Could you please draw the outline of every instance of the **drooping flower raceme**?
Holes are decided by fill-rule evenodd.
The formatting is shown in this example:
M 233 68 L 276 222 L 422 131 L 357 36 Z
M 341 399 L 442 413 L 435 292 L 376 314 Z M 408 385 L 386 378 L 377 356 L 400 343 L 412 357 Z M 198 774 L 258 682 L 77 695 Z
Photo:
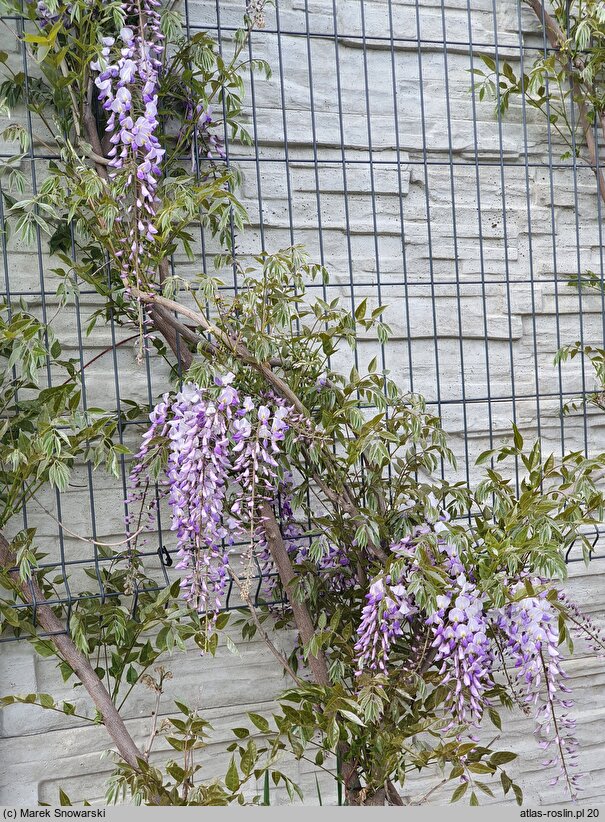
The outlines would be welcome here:
M 437 597 L 437 611 L 430 615 L 427 620 L 435 635 L 431 646 L 436 649 L 435 663 L 441 663 L 440 673 L 444 674 L 443 684 L 452 682 L 454 686 L 448 701 L 452 706 L 457 720 L 461 723 L 478 722 L 481 718 L 485 703 L 485 691 L 493 686 L 491 671 L 493 664 L 493 654 L 488 637 L 489 623 L 484 608 L 484 598 L 469 578 L 455 546 L 446 543 L 441 545 L 450 582 L 447 592 Z
M 536 733 L 540 747 L 549 753 L 549 758 L 542 763 L 546 767 L 558 765 L 558 772 L 550 781 L 551 786 L 556 785 L 562 777 L 574 798 L 579 787 L 579 776 L 570 772 L 577 764 L 577 752 L 578 744 L 575 734 L 575 721 L 566 711 L 574 705 L 568 696 L 571 690 L 564 684 L 568 677 L 562 667 L 559 649 L 558 618 L 544 591 L 535 596 L 526 596 L 509 604 L 495 613 L 496 624 L 506 639 L 506 651 L 516 670 L 516 677 L 528 704 L 533 705 L 535 710 Z M 523 591 L 520 583 L 513 587 L 511 593 L 517 595 Z
M 167 443 L 168 457 L 166 472 L 168 498 L 172 519 L 172 530 L 176 532 L 178 552 L 178 569 L 184 572 L 181 584 L 186 601 L 199 611 L 215 615 L 220 609 L 230 574 L 229 550 L 237 541 L 246 544 L 250 555 L 261 547 L 264 539 L 262 523 L 258 510 L 261 502 L 275 500 L 278 483 L 278 457 L 286 434 L 297 418 L 292 409 L 277 398 L 268 396 L 263 404 L 256 405 L 249 396 L 242 397 L 234 384 L 234 375 L 230 373 L 215 379 L 215 388 L 210 391 L 189 382 L 171 401 L 166 396 L 151 414 L 151 423 L 131 475 L 134 484 L 140 487 L 149 446 L 152 440 L 163 437 Z
M 102 38 L 101 58 L 91 63 L 92 70 L 97 73 L 95 81 L 99 99 L 108 115 L 106 130 L 110 135 L 111 148 L 109 154 L 113 177 L 121 169 L 126 175 L 126 186 L 132 186 L 133 195 L 126 204 L 126 216 L 117 218 L 122 227 L 122 248 L 116 253 L 121 259 L 121 276 L 127 290 L 134 284 L 140 289 L 146 285 L 149 252 L 157 231 L 154 222 L 157 204 L 157 188 L 164 151 L 158 139 L 158 86 L 164 38 L 160 30 L 160 19 L 157 9 L 161 4 L 157 0 L 139 0 L 137 4 L 122 3 L 126 23 L 120 31 L 117 40 L 112 37 Z
M 391 576 L 379 577 L 371 582 L 357 631 L 358 638 L 355 647 L 358 677 L 365 669 L 386 673 L 392 644 L 404 634 L 406 625 L 419 610 L 416 606 L 413 597 L 407 591 L 408 582 L 415 569 L 412 536 L 409 536 L 391 546 L 391 552 L 398 558 L 410 561 L 406 571 L 399 579 L 396 585 L 392 585 Z
M 239 522 L 231 516 L 223 517 L 225 507 L 230 463 L 228 432 L 231 406 L 227 404 L 227 412 L 211 399 L 205 400 L 201 391 L 194 385 L 186 385 L 174 400 L 168 425 L 170 447 L 167 474 L 169 486 L 169 500 L 172 516 L 172 530 L 176 531 L 179 559 L 176 568 L 187 571 L 180 584 L 187 600 L 197 610 L 218 609 L 227 581 L 228 552 L 222 548 L 223 541 L 230 546 L 241 531 Z
M 378 578 L 371 584 L 362 613 L 362 619 L 358 629 L 358 640 L 355 646 L 358 660 L 358 675 L 365 668 L 386 673 L 392 644 L 404 634 L 404 626 L 418 610 L 406 590 L 406 586 L 400 582 L 392 586 L 388 575 L 386 578 Z

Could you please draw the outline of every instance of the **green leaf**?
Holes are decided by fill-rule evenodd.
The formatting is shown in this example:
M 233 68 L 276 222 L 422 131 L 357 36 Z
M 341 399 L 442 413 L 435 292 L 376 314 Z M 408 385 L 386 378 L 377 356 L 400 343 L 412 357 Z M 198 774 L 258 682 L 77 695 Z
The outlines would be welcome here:
M 358 305 L 355 310 L 355 318 L 358 320 L 362 320 L 365 316 L 367 308 L 367 298 L 364 298 Z
M 365 723 L 362 719 L 352 712 L 344 709 L 339 709 L 339 713 L 343 716 L 348 719 L 355 724 L 362 727 L 365 727 Z
M 486 763 L 482 762 L 473 762 L 468 764 L 468 768 L 472 773 L 481 774 L 492 774 L 495 769 Z
M 227 625 L 231 616 L 228 612 L 221 612 L 217 617 L 215 624 L 215 629 L 219 631 L 224 629 Z
M 189 717 L 190 711 L 189 707 L 185 704 L 179 701 L 175 700 L 175 704 L 177 708 L 178 708 L 180 712 Z
M 503 751 L 494 753 L 490 758 L 491 763 L 496 766 L 500 766 L 511 762 L 517 758 L 517 754 L 510 752 Z
M 235 761 L 232 756 L 225 778 L 225 784 L 228 789 L 233 793 L 234 793 L 238 790 L 240 783 L 239 775 Z
M 257 728 L 263 733 L 270 733 L 270 726 L 268 721 L 263 717 L 257 713 L 249 712 L 248 715 L 250 719 Z
M 242 772 L 245 776 L 249 776 L 253 769 L 257 759 L 257 749 L 254 740 L 250 739 L 247 744 L 246 749 L 241 757 L 240 765 Z
M 489 449 L 482 452 L 478 457 L 476 461 L 476 465 L 481 465 L 488 461 L 492 459 L 496 452 L 495 449 Z
M 49 249 L 51 254 L 54 254 L 58 251 L 69 253 L 71 249 L 72 239 L 70 224 L 63 220 L 49 239 Z
M 490 787 L 486 784 L 477 780 L 476 779 L 475 785 L 484 793 L 494 799 L 494 794 Z
M 68 486 L 69 476 L 69 470 L 63 462 L 58 461 L 54 461 L 49 470 L 49 483 L 60 492 L 62 492 L 66 490 Z
M 225 642 L 226 646 L 230 653 L 237 657 L 241 656 L 240 652 L 237 646 L 227 634 L 225 637 Z
M 453 793 L 451 798 L 450 803 L 454 803 L 460 800 L 464 795 L 467 790 L 468 786 L 468 782 L 463 782 L 455 789 Z
M 488 711 L 489 718 L 498 730 L 502 730 L 502 725 L 501 718 L 498 712 L 493 708 L 489 708 Z

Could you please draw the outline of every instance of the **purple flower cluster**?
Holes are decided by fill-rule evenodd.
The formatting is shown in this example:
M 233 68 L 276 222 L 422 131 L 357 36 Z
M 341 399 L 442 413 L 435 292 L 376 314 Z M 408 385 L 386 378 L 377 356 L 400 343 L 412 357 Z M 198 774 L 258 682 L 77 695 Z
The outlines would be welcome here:
M 355 584 L 355 580 L 350 571 L 351 566 L 351 562 L 347 554 L 342 545 L 334 543 L 325 538 L 322 541 L 323 552 L 318 563 L 318 570 L 319 574 L 325 577 L 327 582 L 328 588 L 334 593 L 343 592 L 352 588 Z M 308 552 L 308 548 L 303 548 L 301 552 L 300 559 L 305 559 Z
M 355 647 L 358 663 L 357 675 L 360 675 L 364 669 L 386 673 L 392 644 L 403 635 L 405 626 L 418 611 L 405 586 L 401 581 L 393 585 L 389 575 L 375 579 L 371 584 L 362 613 L 362 619 L 357 631 L 358 637 Z
M 258 507 L 263 500 L 274 500 L 277 489 L 277 459 L 286 434 L 295 418 L 291 408 L 275 398 L 257 406 L 249 396 L 242 397 L 234 385 L 234 375 L 230 373 L 215 379 L 215 390 L 203 389 L 192 383 L 186 384 L 172 400 L 165 396 L 151 414 L 151 426 L 144 438 L 131 479 L 135 489 L 141 486 L 150 447 L 157 438 L 165 438 L 168 446 L 167 481 L 173 529 L 176 533 L 179 559 L 176 567 L 185 572 L 181 584 L 186 601 L 199 611 L 214 614 L 220 609 L 229 577 L 229 549 L 237 541 L 249 540 L 251 553 L 264 538 Z
M 165 152 L 158 139 L 158 84 L 164 38 L 160 31 L 159 0 L 138 0 L 136 4 L 126 3 L 122 5 L 126 22 L 118 36 L 119 52 L 115 62 L 110 61 L 117 42 L 114 37 L 103 37 L 101 58 L 91 63 L 91 68 L 99 74 L 95 80 L 99 99 L 108 115 L 106 131 L 111 134 L 110 164 L 115 170 L 124 169 L 127 174 L 126 185 L 134 185 L 134 200 L 127 205 L 128 225 L 123 238 L 123 247 L 118 253 L 122 260 L 121 276 L 127 289 L 133 281 L 141 288 L 145 272 L 145 261 L 149 244 L 153 244 L 157 230 L 153 222 L 158 201 L 156 191 L 161 172 L 160 167 Z
M 414 538 L 431 530 L 429 526 L 415 528 L 414 532 L 391 546 L 391 551 L 398 559 L 406 559 L 410 561 L 407 570 L 395 586 L 391 586 L 392 579 L 389 575 L 374 580 L 370 586 L 362 612 L 362 617 L 357 630 L 358 639 L 355 646 L 357 661 L 357 676 L 365 669 L 386 673 L 387 665 L 391 652 L 391 643 L 404 634 L 404 627 L 418 611 L 413 599 L 407 592 L 407 584 L 415 569 L 414 557 L 415 553 Z
M 450 582 L 447 592 L 437 598 L 437 610 L 423 619 L 431 631 L 436 663 L 441 663 L 440 673 L 444 675 L 443 684 L 454 683 L 449 699 L 458 722 L 464 723 L 480 721 L 485 703 L 484 693 L 493 685 L 491 674 L 493 657 L 488 636 L 488 620 L 484 607 L 484 598 L 468 575 L 455 547 L 437 538 L 438 551 L 434 561 L 444 567 Z M 391 553 L 410 562 L 398 584 L 387 591 L 381 579 L 375 582 L 367 595 L 358 632 L 359 639 L 355 647 L 358 659 L 358 671 L 365 669 L 385 671 L 392 642 L 402 635 L 405 622 L 401 617 L 407 618 L 419 612 L 414 600 L 407 590 L 407 582 L 417 569 L 415 558 L 415 544 L 418 539 L 432 532 L 441 530 L 438 524 L 417 526 L 412 533 L 391 546 Z
M 457 721 L 463 724 L 480 721 L 486 701 L 484 694 L 493 684 L 491 673 L 493 656 L 488 636 L 489 625 L 484 606 L 484 598 L 467 574 L 455 546 L 442 542 L 441 546 L 445 559 L 445 566 L 450 582 L 447 592 L 437 597 L 437 611 L 431 614 L 426 621 L 435 635 L 431 646 L 436 649 L 435 663 L 441 663 L 440 673 L 444 675 L 443 684 L 454 682 L 448 701 L 454 710 Z
M 177 569 L 187 571 L 180 583 L 188 604 L 200 611 L 219 609 L 228 579 L 228 553 L 223 547 L 223 541 L 230 546 L 241 533 L 241 523 L 228 511 L 224 519 L 230 459 L 229 429 L 231 420 L 231 403 L 205 398 L 202 391 L 194 385 L 188 383 L 177 395 L 172 403 L 168 429 L 170 449 L 167 471 L 170 492 L 169 499 L 172 515 L 172 530 L 176 531 L 179 557 Z
M 554 787 L 562 777 L 574 799 L 577 795 L 579 775 L 570 773 L 577 765 L 577 740 L 575 736 L 575 721 L 566 711 L 574 705 L 568 697 L 570 690 L 564 683 L 567 676 L 562 667 L 559 650 L 558 617 L 545 591 L 535 596 L 529 596 L 510 603 L 495 613 L 496 624 L 506 639 L 506 651 L 512 660 L 517 672 L 517 682 L 521 686 L 526 703 L 535 706 L 536 733 L 541 748 L 550 754 L 549 759 L 542 764 L 546 767 L 559 765 L 559 771 L 549 783 Z M 518 595 L 523 590 L 520 582 L 511 589 L 512 595 Z

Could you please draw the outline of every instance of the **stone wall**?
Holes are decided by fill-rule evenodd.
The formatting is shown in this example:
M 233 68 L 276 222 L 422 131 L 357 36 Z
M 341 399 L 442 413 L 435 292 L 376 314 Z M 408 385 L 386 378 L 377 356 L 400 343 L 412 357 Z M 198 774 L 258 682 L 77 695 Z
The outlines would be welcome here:
M 596 183 L 590 171 L 560 157 L 565 147 L 546 123 L 516 101 L 504 121 L 495 119 L 493 105 L 470 94 L 473 68 L 481 67 L 481 53 L 510 62 L 516 69 L 544 44 L 531 15 L 511 0 L 280 0 L 267 11 L 267 27 L 253 36 L 252 54 L 269 60 L 274 74 L 269 82 L 257 75 L 249 86 L 247 117 L 255 147 L 230 146 L 230 160 L 241 169 L 251 226 L 239 243 L 243 254 L 300 242 L 332 272 L 326 294 L 354 307 L 365 295 L 388 306 L 384 314 L 394 333 L 383 351 L 373 339 L 361 339 L 357 355 L 361 367 L 376 354 L 402 387 L 422 393 L 442 417 L 460 464 L 449 476 L 476 478 L 475 457 L 507 434 L 514 419 L 529 439 L 540 434 L 545 450 L 602 450 L 603 417 L 594 413 L 561 418 L 561 406 L 593 383 L 577 362 L 555 369 L 552 358 L 560 345 L 577 340 L 603 345 L 603 300 L 570 289 L 565 277 L 587 269 L 604 272 Z M 73 799 L 100 799 L 109 764 L 98 756 L 108 745 L 104 732 L 24 705 L 0 713 L 3 759 L 12 765 L 0 772 L 0 803 L 56 801 L 59 786 L 68 787 Z M 240 644 L 241 658 L 222 652 L 213 661 L 191 654 L 180 666 L 161 710 L 168 713 L 172 695 L 204 709 L 217 730 L 205 775 L 224 772 L 229 727 L 245 724 L 245 710 L 269 711 L 283 683 L 270 664 L 261 642 Z M 569 667 L 576 696 L 581 767 L 587 772 L 585 798 L 605 801 L 605 673 L 602 662 L 581 650 Z M 73 532 L 92 534 L 94 515 L 97 539 L 120 539 L 122 488 L 83 467 L 62 499 L 46 501 Z M 127 344 L 86 371 L 88 403 L 108 405 L 119 395 L 142 399 L 160 394 L 166 373 L 160 362 L 153 362 L 151 386 Z M 2 645 L 0 660 L 0 693 L 38 691 L 67 694 L 51 662 L 35 658 L 26 644 Z M 522 754 L 517 770 L 528 804 L 561 803 L 564 794 L 548 788 L 528 722 L 515 717 L 500 744 Z M 5 262 L 5 278 L 14 297 L 23 291 L 34 307 L 42 308 L 40 281 L 44 281 L 50 312 L 55 288 L 48 260 L 13 238 Z M 191 32 L 208 27 L 218 31 L 225 50 L 242 15 L 241 2 L 190 1 L 187 10 Z M 598 559 L 588 568 L 572 563 L 569 588 L 588 612 L 602 619 L 605 605 L 605 568 Z M 82 557 L 82 544 L 67 535 L 59 542 L 56 524 L 38 509 L 28 512 L 50 556 Z M 141 695 L 125 716 L 137 740 L 147 733 L 150 696 Z M 59 316 L 60 335 L 74 355 L 81 344 L 77 318 L 68 312 Z M 84 342 L 87 360 L 111 343 L 111 329 L 98 329 Z M 311 802 L 317 802 L 313 770 L 292 765 Z M 95 298 L 83 292 L 78 309 L 83 323 L 95 305 Z M 438 777 L 431 775 L 408 788 L 413 797 L 429 789 Z M 202 268 L 202 259 L 195 266 L 176 260 L 183 275 Z M 5 47 L 15 65 L 20 60 L 14 41 Z M 205 237 L 198 250 L 210 256 L 212 245 Z M 71 588 L 83 583 L 74 569 Z M 32 164 L 41 180 L 44 163 Z M 117 341 L 128 334 L 115 328 Z

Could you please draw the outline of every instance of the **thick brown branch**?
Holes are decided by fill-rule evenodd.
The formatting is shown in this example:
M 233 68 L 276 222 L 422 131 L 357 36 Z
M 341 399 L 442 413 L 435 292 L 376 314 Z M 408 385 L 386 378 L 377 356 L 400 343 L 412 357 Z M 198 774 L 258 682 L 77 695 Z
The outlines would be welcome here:
M 175 328 L 175 322 L 173 316 L 163 307 L 155 305 L 151 307 L 150 312 L 154 328 L 162 335 L 177 358 L 180 367 L 183 371 L 187 371 L 191 365 L 194 357 L 185 342 L 179 343 L 179 337 L 185 339 L 184 327 Z M 177 322 L 179 326 L 183 325 Z
M 270 504 L 266 502 L 261 506 L 261 514 L 263 518 L 268 547 L 279 574 L 281 582 L 287 594 L 302 644 L 307 647 L 316 633 L 309 610 L 306 604 L 297 599 L 294 585 L 296 577 L 280 528 Z M 348 758 L 349 750 L 348 744 L 340 742 L 337 747 L 341 761 L 342 776 L 348 804 L 359 804 L 358 798 L 364 794 L 355 763 Z M 319 685 L 328 686 L 330 682 L 327 661 L 322 651 L 315 655 L 308 653 L 308 663 L 315 681 Z
M 268 364 L 258 361 L 245 345 L 239 340 L 232 338 L 214 324 L 202 313 L 169 299 L 156 294 L 142 292 L 135 288 L 131 288 L 131 294 L 144 302 L 159 305 L 169 310 L 187 317 L 217 339 L 240 360 L 254 368 L 301 414 L 308 418 L 309 412 L 283 379 L 274 373 Z
M 86 656 L 78 649 L 70 636 L 66 633 L 66 629 L 49 605 L 45 604 L 45 598 L 36 580 L 22 581 L 15 567 L 16 559 L 10 545 L 4 536 L 0 533 L 0 566 L 7 571 L 26 602 L 35 607 L 36 619 L 46 632 L 62 658 L 67 662 L 86 689 L 99 712 L 102 716 L 105 727 L 123 759 L 134 769 L 139 770 L 138 760 L 144 757 L 128 732 L 124 722 L 105 687 L 95 672 Z
M 386 791 L 386 795 L 390 805 L 400 806 L 404 806 L 406 803 L 397 790 L 393 782 L 389 778 L 385 784 Z
M 315 635 L 315 629 L 306 603 L 298 601 L 294 587 L 296 576 L 276 518 L 270 504 L 266 502 L 261 505 L 261 514 L 267 539 L 267 544 L 278 571 L 282 585 L 287 594 L 302 644 L 307 647 Z M 309 666 L 318 685 L 328 686 L 330 682 L 326 660 L 324 654 L 320 652 L 316 657 L 309 652 L 308 659 Z

